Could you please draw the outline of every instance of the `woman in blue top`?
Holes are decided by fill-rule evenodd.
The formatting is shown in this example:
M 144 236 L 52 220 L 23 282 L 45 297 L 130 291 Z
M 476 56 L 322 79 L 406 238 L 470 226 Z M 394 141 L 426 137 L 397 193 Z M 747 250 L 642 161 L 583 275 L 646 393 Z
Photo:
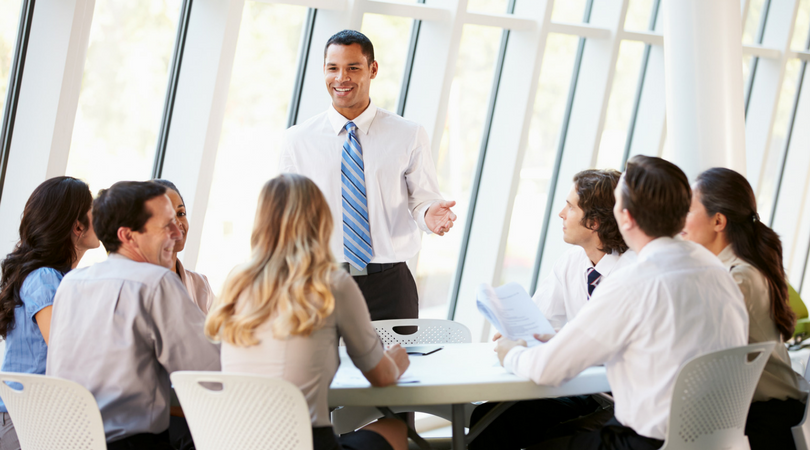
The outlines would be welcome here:
M 91 213 L 92 195 L 87 184 L 73 177 L 56 177 L 48 180 L 37 187 L 26 203 L 19 230 L 20 240 L 12 251 L 0 264 L 2 275 L 0 283 L 0 334 L 6 343 L 1 371 L 38 374 L 45 374 L 48 341 L 53 300 L 58 286 L 64 274 L 74 268 L 88 249 L 97 248 L 100 244 L 93 230 Z M 5 405 L 0 402 L 0 450 L 19 450 L 20 446 Z

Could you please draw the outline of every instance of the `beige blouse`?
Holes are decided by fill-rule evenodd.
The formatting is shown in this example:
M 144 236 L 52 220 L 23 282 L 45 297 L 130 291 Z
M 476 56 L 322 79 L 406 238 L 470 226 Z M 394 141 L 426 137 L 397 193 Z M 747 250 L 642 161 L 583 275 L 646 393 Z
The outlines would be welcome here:
M 331 426 L 328 404 L 328 390 L 340 363 L 338 348 L 339 337 L 343 337 L 348 354 L 357 368 L 364 372 L 374 369 L 383 357 L 384 351 L 381 341 L 372 325 L 365 301 L 356 283 L 346 271 L 338 269 L 331 273 L 331 289 L 335 299 L 335 308 L 322 327 L 308 336 L 294 336 L 284 339 L 275 339 L 271 327 L 274 316 L 254 332 L 260 343 L 250 347 L 239 347 L 223 342 L 221 349 L 222 372 L 257 374 L 282 378 L 299 387 L 304 395 L 309 407 L 313 427 Z M 237 310 L 245 300 L 244 296 L 237 301 Z
M 790 358 L 780 333 L 770 315 L 770 294 L 767 281 L 760 271 L 737 256 L 729 244 L 718 256 L 724 265 L 729 268 L 732 276 L 737 283 L 744 297 L 749 316 L 749 344 L 772 341 L 777 343 L 765 367 L 754 394 L 753 401 L 765 401 L 773 399 L 784 400 L 790 398 L 804 401 L 807 395 L 808 386 L 804 379 L 792 369 Z
M 181 280 L 186 287 L 193 302 L 201 309 L 204 314 L 207 314 L 209 308 L 213 303 L 215 296 L 206 276 L 193 271 L 186 270 L 178 258 L 176 264 L 176 270 Z

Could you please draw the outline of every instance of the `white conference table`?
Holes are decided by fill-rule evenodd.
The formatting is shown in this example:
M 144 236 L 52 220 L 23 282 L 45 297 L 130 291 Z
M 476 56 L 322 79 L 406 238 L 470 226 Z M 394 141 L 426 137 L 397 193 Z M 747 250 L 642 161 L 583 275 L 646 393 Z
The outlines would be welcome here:
M 604 367 L 593 367 L 587 369 L 568 382 L 558 387 L 536 385 L 532 381 L 507 372 L 500 364 L 494 351 L 494 343 L 475 343 L 471 344 L 436 344 L 444 349 L 429 355 L 410 355 L 410 367 L 402 376 L 398 385 L 379 388 L 371 387 L 347 355 L 345 347 L 340 347 L 341 364 L 329 390 L 328 401 L 330 407 L 347 406 L 375 406 L 402 407 L 428 405 L 452 405 L 453 449 L 464 449 L 464 405 L 476 401 L 496 401 L 500 402 L 591 394 L 610 391 Z

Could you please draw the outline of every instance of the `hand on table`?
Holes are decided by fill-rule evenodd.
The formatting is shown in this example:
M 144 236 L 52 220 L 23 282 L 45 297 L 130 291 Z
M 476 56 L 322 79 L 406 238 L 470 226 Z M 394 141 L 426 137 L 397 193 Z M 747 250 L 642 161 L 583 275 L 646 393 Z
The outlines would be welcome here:
M 505 357 L 511 349 L 517 346 L 522 346 L 526 347 L 527 345 L 526 341 L 521 339 L 516 341 L 513 341 L 502 337 L 497 340 L 497 345 L 496 349 L 500 363 L 503 367 Z
M 398 344 L 394 344 L 386 350 L 386 354 L 396 365 L 399 371 L 400 376 L 406 371 L 410 363 L 409 358 L 405 349 Z
M 425 213 L 425 221 L 429 229 L 434 233 L 442 236 L 452 228 L 453 224 L 457 217 L 450 208 L 456 205 L 456 201 L 439 201 L 432 204 Z

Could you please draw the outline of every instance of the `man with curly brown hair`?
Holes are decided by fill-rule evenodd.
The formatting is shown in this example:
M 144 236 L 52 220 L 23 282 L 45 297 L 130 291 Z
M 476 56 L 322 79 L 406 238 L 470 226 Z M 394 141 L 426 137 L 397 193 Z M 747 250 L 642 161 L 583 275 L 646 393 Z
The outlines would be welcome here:
M 552 273 L 541 282 L 534 295 L 534 301 L 557 331 L 569 321 L 586 305 L 598 284 L 616 270 L 635 261 L 635 252 L 627 252 L 628 248 L 621 235 L 613 213 L 615 201 L 614 191 L 622 173 L 609 169 L 599 170 L 584 170 L 575 175 L 564 206 L 558 216 L 563 219 L 563 240 L 574 246 L 554 264 Z
M 552 273 L 543 280 L 536 290 L 534 301 L 555 329 L 559 330 L 587 304 L 597 285 L 620 268 L 636 262 L 636 254 L 627 248 L 613 213 L 615 201 L 614 192 L 622 174 L 614 170 L 600 170 L 584 170 L 575 175 L 564 206 L 558 216 L 563 219 L 564 241 L 574 246 L 555 263 Z M 521 448 L 554 435 L 563 435 L 573 431 L 595 429 L 612 417 L 612 405 L 598 396 L 579 396 L 518 402 L 501 415 L 470 444 L 469 449 Z M 479 422 L 498 403 L 486 403 L 473 410 L 471 424 Z

